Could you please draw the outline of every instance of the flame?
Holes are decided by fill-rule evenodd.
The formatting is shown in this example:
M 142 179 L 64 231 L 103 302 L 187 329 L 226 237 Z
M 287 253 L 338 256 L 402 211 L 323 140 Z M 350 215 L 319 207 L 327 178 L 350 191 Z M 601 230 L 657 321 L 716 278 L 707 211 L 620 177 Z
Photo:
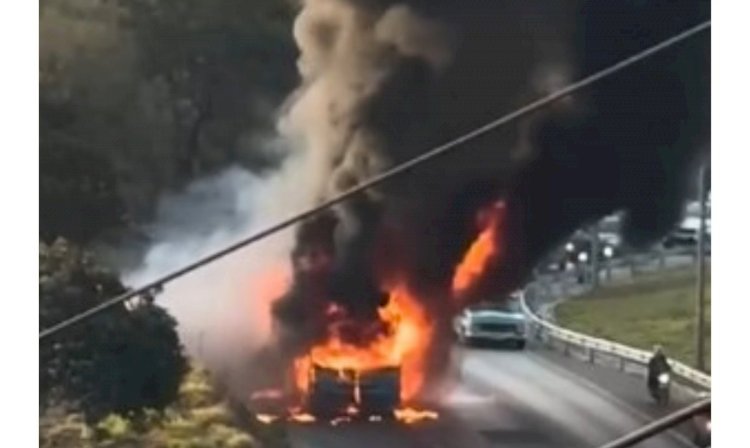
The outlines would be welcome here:
M 411 402 L 423 387 L 425 380 L 427 355 L 434 332 L 434 323 L 421 302 L 409 289 L 404 282 L 391 279 L 391 283 L 383 285 L 388 292 L 388 301 L 377 310 L 377 319 L 367 324 L 351 319 L 343 306 L 330 302 L 323 308 L 326 337 L 292 362 L 293 383 L 302 400 L 303 407 L 319 368 L 338 373 L 339 377 L 353 386 L 352 402 L 330 423 L 336 425 L 360 416 L 361 395 L 360 386 L 360 377 L 367 372 L 390 368 L 398 369 L 400 376 L 400 404 Z M 497 262 L 501 255 L 501 247 L 498 243 L 506 206 L 503 202 L 497 202 L 479 212 L 479 234 L 455 269 L 452 285 L 454 296 L 461 298 L 472 288 L 492 263 Z M 394 411 L 396 419 L 408 424 L 438 417 L 434 411 L 399 408 Z M 310 421 L 310 416 L 299 410 L 293 410 L 291 420 L 296 421 Z M 344 335 L 354 326 L 360 338 L 356 343 Z
M 338 331 L 337 321 L 346 318 L 339 315 L 338 319 L 328 325 L 329 334 L 326 340 L 316 345 L 305 355 L 294 360 L 294 375 L 297 388 L 303 395 L 307 393 L 314 374 L 313 365 L 337 371 L 342 375 L 347 371 L 353 371 L 355 376 L 355 406 L 359 401 L 358 373 L 383 368 L 396 367 L 400 368 L 401 382 L 401 400 L 408 400 L 413 398 L 423 385 L 425 356 L 432 335 L 433 327 L 425 311 L 404 285 L 399 284 L 391 289 L 386 305 L 378 309 L 378 319 L 384 330 L 378 333 L 364 345 L 356 345 L 343 340 Z M 329 306 L 327 312 L 329 317 L 342 310 L 334 306 Z
M 382 285 L 388 292 L 388 300 L 377 311 L 376 318 L 364 323 L 351 317 L 345 307 L 330 301 L 321 309 L 326 331 L 324 339 L 311 347 L 306 353 L 295 358 L 291 365 L 293 384 L 300 400 L 281 417 L 264 414 L 257 416 L 260 421 L 271 422 L 278 418 L 301 423 L 316 422 L 316 417 L 306 412 L 307 400 L 316 374 L 338 374 L 339 378 L 353 388 L 352 402 L 338 410 L 339 415 L 327 422 L 333 426 L 363 418 L 371 422 L 383 421 L 383 416 L 366 414 L 359 409 L 362 404 L 360 381 L 367 373 L 383 369 L 397 369 L 400 376 L 400 406 L 413 402 L 425 383 L 427 356 L 435 329 L 435 323 L 420 301 L 407 286 L 406 282 L 391 280 Z M 479 234 L 455 269 L 452 284 L 453 296 L 463 300 L 485 272 L 503 256 L 500 240 L 505 210 L 504 202 L 497 202 L 480 211 L 478 218 Z M 393 409 L 393 418 L 405 424 L 438 419 L 438 412 L 405 407 Z M 253 398 L 278 398 L 280 394 L 276 389 L 258 392 Z M 280 276 L 267 282 L 269 288 L 283 284 Z M 357 331 L 356 343 L 351 338 L 351 330 Z
M 424 410 L 408 407 L 395 409 L 393 414 L 397 421 L 409 425 L 424 421 L 438 419 L 439 415 L 436 411 L 428 410 Z M 294 408 L 286 417 L 270 414 L 256 414 L 256 419 L 263 424 L 270 424 L 283 418 L 287 421 L 306 424 L 313 423 L 317 421 L 313 415 L 304 412 L 299 408 Z M 353 422 L 359 411 L 353 406 L 347 410 L 346 415 L 339 416 L 332 419 L 328 422 L 331 426 L 338 426 L 342 424 Z M 382 415 L 372 415 L 367 417 L 367 421 L 371 423 L 381 423 L 385 421 Z
M 252 291 L 251 298 L 253 299 L 248 301 L 250 312 L 253 317 L 253 334 L 258 335 L 258 339 L 262 340 L 269 337 L 272 331 L 272 304 L 289 289 L 291 282 L 291 273 L 287 267 L 283 264 L 272 264 L 256 271 L 249 277 L 245 286 L 247 291 Z
M 277 420 L 279 417 L 275 415 L 267 414 L 256 414 L 256 419 L 262 423 L 266 424 L 270 424 Z
M 480 212 L 479 221 L 480 233 L 472 244 L 455 270 L 452 283 L 452 290 L 455 297 L 462 297 L 471 289 L 486 270 L 489 263 L 498 259 L 502 253 L 498 243 L 500 227 L 505 211 L 504 202 L 495 202 L 491 207 Z
M 316 418 L 312 415 L 308 413 L 300 412 L 298 413 L 292 413 L 289 418 L 290 422 L 291 421 L 302 423 L 312 423 L 316 421 Z
M 438 413 L 434 411 L 426 410 L 420 410 L 408 407 L 395 410 L 395 415 L 396 419 L 404 423 L 409 424 L 413 424 L 421 421 L 428 420 L 436 420 L 438 417 Z

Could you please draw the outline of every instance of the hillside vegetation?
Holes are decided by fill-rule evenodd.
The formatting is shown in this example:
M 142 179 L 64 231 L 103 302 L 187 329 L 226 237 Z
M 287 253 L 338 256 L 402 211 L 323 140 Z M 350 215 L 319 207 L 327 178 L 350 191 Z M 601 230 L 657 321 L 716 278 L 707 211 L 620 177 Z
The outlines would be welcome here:
M 603 286 L 578 298 L 564 302 L 557 307 L 556 314 L 559 323 L 567 328 L 649 350 L 656 344 L 662 345 L 668 355 L 691 365 L 695 363 L 695 312 L 696 290 L 695 268 L 640 276 L 634 281 Z M 710 366 L 711 329 L 711 288 L 709 267 L 706 289 L 706 312 L 707 322 L 706 335 L 707 365 Z
M 257 172 L 276 164 L 262 144 L 274 126 L 276 109 L 297 82 L 296 53 L 291 34 L 294 7 L 292 1 L 274 0 L 49 0 L 40 3 L 40 238 L 49 243 L 59 236 L 81 244 L 105 238 L 149 221 L 161 194 L 181 188 L 195 179 L 236 164 Z
M 150 448 L 220 448 L 283 447 L 287 446 L 282 432 L 275 427 L 254 426 L 250 419 L 242 421 L 218 395 L 206 372 L 194 367 L 182 383 L 177 401 L 161 412 L 149 411 L 138 417 L 125 417 L 112 413 L 96 423 L 87 424 L 82 416 L 76 413 L 66 413 L 51 409 L 41 417 L 40 434 L 40 448 L 127 448 L 135 447 Z
M 296 2 L 279 0 L 47 0 L 39 4 L 40 219 L 39 278 L 40 327 L 44 329 L 125 291 L 116 273 L 103 263 L 102 248 L 117 248 L 117 257 L 132 256 L 134 264 L 149 237 L 142 225 L 152 220 L 160 197 L 227 167 L 238 165 L 258 173 L 279 163 L 263 145 L 275 125 L 277 108 L 297 83 L 296 52 L 291 32 Z M 144 301 L 111 308 L 95 318 L 40 343 L 40 443 L 46 447 L 225 447 L 256 446 L 259 429 L 238 424 L 203 372 L 190 371 L 177 335 L 175 321 L 162 307 Z

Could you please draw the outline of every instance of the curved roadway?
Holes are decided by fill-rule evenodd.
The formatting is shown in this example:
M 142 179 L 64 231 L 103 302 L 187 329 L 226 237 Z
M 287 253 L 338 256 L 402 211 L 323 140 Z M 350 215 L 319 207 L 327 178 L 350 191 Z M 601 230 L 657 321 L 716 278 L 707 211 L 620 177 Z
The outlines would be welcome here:
M 440 420 L 409 426 L 396 423 L 342 425 L 337 427 L 322 425 L 293 425 L 290 429 L 290 440 L 293 447 L 326 448 L 350 447 L 365 448 L 374 447 L 447 448 L 469 447 L 488 448 L 597 447 L 643 425 L 668 412 L 651 403 L 642 378 L 603 367 L 587 364 L 532 345 L 527 351 L 511 351 L 499 349 L 456 349 L 457 381 L 451 391 L 440 401 Z M 686 437 L 671 431 L 638 446 L 646 448 L 685 448 L 691 446 Z
M 440 417 L 437 421 L 408 426 L 396 423 L 368 424 L 352 424 L 333 427 L 322 424 L 290 426 L 289 435 L 292 446 L 300 448 L 395 448 L 399 447 L 420 448 L 558 448 L 598 447 L 690 403 L 687 398 L 673 394 L 674 402 L 666 409 L 655 405 L 646 391 L 644 377 L 637 370 L 624 373 L 616 368 L 618 363 L 601 356 L 594 365 L 584 361 L 575 352 L 568 357 L 533 343 L 524 351 L 455 347 L 455 385 L 439 402 Z M 580 286 L 548 278 L 535 304 L 544 316 L 558 299 L 579 291 Z M 686 424 L 677 430 L 666 432 L 636 446 L 644 448 L 690 448 L 690 427 Z M 668 257 L 666 265 L 682 265 L 685 260 Z M 615 278 L 620 273 L 621 269 L 614 269 Z

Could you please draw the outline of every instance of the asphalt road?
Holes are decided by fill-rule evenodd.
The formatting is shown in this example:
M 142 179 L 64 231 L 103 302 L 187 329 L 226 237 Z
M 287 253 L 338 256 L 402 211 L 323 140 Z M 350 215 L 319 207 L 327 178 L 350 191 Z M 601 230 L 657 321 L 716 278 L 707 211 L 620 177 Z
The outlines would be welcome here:
M 438 404 L 441 415 L 438 421 L 409 426 L 397 423 L 360 423 L 333 427 L 323 424 L 291 425 L 289 435 L 292 446 L 301 448 L 376 447 L 446 448 L 471 447 L 488 448 L 595 447 L 614 439 L 651 421 L 667 412 L 651 403 L 641 378 L 603 367 L 590 365 L 539 347 L 532 347 L 522 352 L 499 349 L 456 349 L 456 383 Z M 645 448 L 683 448 L 691 446 L 684 437 L 673 432 L 638 445 Z
M 673 403 L 666 409 L 654 404 L 647 393 L 644 378 L 631 369 L 627 373 L 616 370 L 614 360 L 600 359 L 594 364 L 584 362 L 573 352 L 569 357 L 532 343 L 526 351 L 456 347 L 455 352 L 454 384 L 436 406 L 440 413 L 439 420 L 410 426 L 397 423 L 351 424 L 332 427 L 324 424 L 291 425 L 289 435 L 292 446 L 299 448 L 380 447 L 439 448 L 468 447 L 487 448 L 598 447 L 687 404 L 675 393 Z M 543 296 L 537 302 L 539 314 L 546 314 L 561 297 L 580 292 L 581 286 L 563 281 L 548 281 Z M 643 448 L 688 448 L 692 446 L 688 439 L 691 432 L 688 424 L 639 444 Z M 685 256 L 669 256 L 663 265 L 670 267 L 689 265 L 692 259 Z M 628 267 L 620 266 L 612 269 L 613 278 L 626 278 L 633 273 Z M 638 260 L 640 271 L 657 270 L 660 265 L 652 258 L 650 263 Z

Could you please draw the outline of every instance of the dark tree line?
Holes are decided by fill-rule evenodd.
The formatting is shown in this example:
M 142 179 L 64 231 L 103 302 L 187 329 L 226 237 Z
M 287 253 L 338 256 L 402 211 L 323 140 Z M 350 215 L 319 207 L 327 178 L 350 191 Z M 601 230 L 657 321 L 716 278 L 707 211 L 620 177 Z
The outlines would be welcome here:
M 87 249 L 114 234 L 133 233 L 152 216 L 156 202 L 164 192 L 181 188 L 192 180 L 236 163 L 254 170 L 265 170 L 276 163 L 262 147 L 262 141 L 275 122 L 275 109 L 297 81 L 291 27 L 295 7 L 289 2 L 272 0 L 49 0 L 40 3 L 40 328 L 45 328 L 124 291 L 116 275 L 97 264 Z M 150 305 L 129 310 L 121 306 L 40 344 L 40 407 L 63 406 L 82 411 L 90 421 L 112 412 L 128 414 L 147 408 L 161 409 L 175 398 L 186 366 L 172 318 L 163 309 Z
M 50 243 L 57 235 L 85 244 L 119 227 L 133 229 L 150 218 L 157 200 L 163 192 L 180 188 L 192 180 L 236 163 L 254 170 L 263 170 L 276 163 L 262 147 L 263 139 L 274 125 L 276 108 L 296 82 L 295 51 L 291 38 L 292 4 L 277 0 L 129 0 L 125 1 L 51 0 L 40 4 L 40 174 L 41 238 Z

